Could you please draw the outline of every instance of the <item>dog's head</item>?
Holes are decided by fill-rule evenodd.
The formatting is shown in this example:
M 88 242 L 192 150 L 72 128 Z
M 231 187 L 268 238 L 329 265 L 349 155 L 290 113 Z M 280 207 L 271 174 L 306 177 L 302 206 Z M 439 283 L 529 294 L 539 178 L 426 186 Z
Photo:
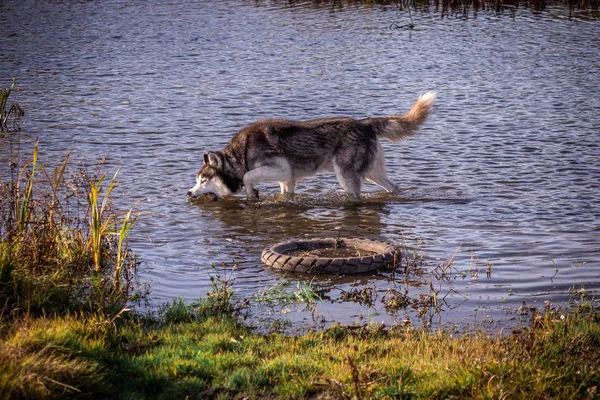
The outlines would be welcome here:
M 230 195 L 235 192 L 227 184 L 228 181 L 224 167 L 224 158 L 222 152 L 210 152 L 203 155 L 204 165 L 197 174 L 196 179 L 196 184 L 188 193 L 188 197 L 192 199 L 197 198 L 205 194 L 213 194 L 218 198 Z

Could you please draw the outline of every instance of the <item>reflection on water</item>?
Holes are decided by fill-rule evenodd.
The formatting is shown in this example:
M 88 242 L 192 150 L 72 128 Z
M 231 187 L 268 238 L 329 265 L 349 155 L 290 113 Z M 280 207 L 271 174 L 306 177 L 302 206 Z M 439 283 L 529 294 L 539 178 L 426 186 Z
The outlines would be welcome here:
M 600 287 L 600 136 L 600 52 L 600 25 L 592 13 L 535 1 L 533 8 L 509 7 L 499 14 L 488 8 L 462 13 L 456 7 L 450 19 L 442 7 L 453 2 L 435 2 L 410 9 L 397 2 L 264 2 L 210 1 L 197 3 L 129 2 L 23 2 L 11 0 L 0 2 L 0 22 L 6 35 L 0 35 L 0 87 L 16 75 L 22 87 L 18 101 L 26 112 L 21 139 L 24 153 L 39 136 L 41 157 L 51 164 L 71 150 L 73 161 L 93 167 L 105 154 L 107 172 L 121 168 L 119 190 L 123 207 L 144 199 L 140 206 L 151 215 L 140 224 L 131 241 L 144 263 L 143 279 L 153 280 L 154 304 L 178 297 L 197 299 L 210 289 L 211 264 L 232 268 L 238 295 L 249 296 L 282 280 L 293 283 L 314 277 L 284 275 L 260 265 L 260 253 L 265 246 L 289 238 L 355 236 L 390 241 L 412 254 L 423 254 L 424 281 L 440 266 L 452 258 L 452 278 L 429 286 L 418 279 L 407 286 L 399 274 L 383 273 L 359 277 L 315 277 L 332 286 L 328 299 L 318 304 L 318 314 L 328 321 L 405 320 L 404 311 L 388 313 L 386 300 L 402 301 L 405 288 L 411 301 L 434 293 L 448 303 L 438 315 L 442 323 L 476 323 L 502 319 L 522 305 L 565 304 L 573 292 L 599 293 Z M 265 196 L 258 204 L 249 204 L 241 197 L 212 203 L 192 204 L 185 199 L 204 151 L 222 148 L 236 131 L 255 120 L 268 117 L 307 119 L 333 115 L 361 117 L 395 114 L 407 110 L 417 96 L 429 90 L 440 92 L 433 113 L 418 136 L 399 144 L 383 143 L 390 178 L 405 189 L 400 195 L 389 195 L 368 184 L 363 205 L 347 205 L 333 175 L 321 175 L 299 183 L 297 198 L 290 202 L 277 197 L 278 185 L 258 187 Z M 376 299 L 371 306 L 338 301 L 343 294 L 373 286 Z M 298 313 L 298 320 L 311 324 L 315 310 Z M 412 23 L 415 29 L 395 29 Z M 412 320 L 420 311 L 407 311 Z

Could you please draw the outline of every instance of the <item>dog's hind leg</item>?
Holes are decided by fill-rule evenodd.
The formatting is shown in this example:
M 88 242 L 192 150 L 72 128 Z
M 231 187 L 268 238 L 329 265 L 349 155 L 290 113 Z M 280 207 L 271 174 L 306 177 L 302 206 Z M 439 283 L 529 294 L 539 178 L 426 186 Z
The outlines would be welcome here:
M 361 200 L 360 194 L 361 190 L 362 177 L 354 172 L 347 171 L 343 171 L 337 163 L 334 163 L 334 170 L 336 177 L 338 181 L 342 187 L 350 197 L 352 201 L 360 202 Z
M 400 188 L 388 179 L 385 167 L 385 162 L 382 145 L 378 143 L 377 153 L 375 161 L 372 168 L 369 172 L 366 177 L 367 180 L 380 186 L 384 188 L 388 192 L 392 192 L 396 193 L 400 192 Z
M 366 179 L 371 182 L 376 184 L 384 188 L 388 192 L 397 193 L 401 192 L 398 186 L 389 180 L 385 174 L 381 175 L 378 175 L 372 171 L 367 175 Z

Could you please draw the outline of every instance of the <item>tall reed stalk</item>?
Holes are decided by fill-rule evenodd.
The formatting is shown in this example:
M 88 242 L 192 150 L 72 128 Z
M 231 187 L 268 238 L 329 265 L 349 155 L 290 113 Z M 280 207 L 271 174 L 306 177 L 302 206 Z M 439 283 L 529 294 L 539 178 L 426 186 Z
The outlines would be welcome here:
M 15 215 L 17 231 L 20 233 L 24 232 L 30 219 L 30 213 L 32 206 L 34 181 L 36 173 L 41 169 L 37 167 L 38 149 L 38 142 L 37 139 L 34 146 L 33 159 L 22 168 L 17 179 L 15 187 Z M 24 187 L 23 192 L 20 191 L 20 184 L 28 170 L 29 172 Z M 28 168 L 31 166 L 30 171 Z
M 140 215 L 139 213 L 132 217 L 133 206 L 124 216 L 120 231 L 118 232 L 117 241 L 117 253 L 116 258 L 114 275 L 113 284 L 116 289 L 120 289 L 120 279 L 122 274 L 122 270 L 125 264 L 125 259 L 127 252 L 126 239 L 130 230 L 133 226 Z
M 89 244 L 92 251 L 94 266 L 94 272 L 99 273 L 102 271 L 101 264 L 103 249 L 102 242 L 105 237 L 114 233 L 116 216 L 112 215 L 107 215 L 107 208 L 111 193 L 118 182 L 116 179 L 118 170 L 109 183 L 101 202 L 100 201 L 100 195 L 105 177 L 103 174 L 96 182 L 90 181 L 90 191 L 88 197 L 91 212 L 90 217 L 90 235 Z
M 0 89 L 0 127 L 2 131 L 4 131 L 7 123 L 9 113 L 6 109 L 8 103 L 8 99 L 15 85 L 16 79 L 13 79 L 10 87 L 5 89 Z
M 99 178 L 97 182 L 90 181 L 89 203 L 90 207 L 90 234 L 89 245 L 92 251 L 94 266 L 94 272 L 98 273 L 102 272 L 102 261 L 106 247 L 103 241 L 107 239 L 111 236 L 116 236 L 116 245 L 117 243 L 116 258 L 111 259 L 114 261 L 114 271 L 113 282 L 114 288 L 118 290 L 120 286 L 121 277 L 127 254 L 126 240 L 129 232 L 139 217 L 140 213 L 134 214 L 135 204 L 127 213 L 113 213 L 108 211 L 111 193 L 118 183 L 116 179 L 119 171 L 117 171 L 109 182 L 101 201 L 100 200 L 102 189 L 102 185 L 105 179 L 104 175 Z M 122 222 L 119 221 L 122 216 Z
M 54 218 L 59 200 L 59 191 L 63 182 L 64 175 L 67 167 L 70 154 L 67 154 L 63 163 L 61 167 L 56 167 L 53 175 L 51 179 L 51 191 L 52 189 L 51 202 L 49 212 L 49 223 L 52 228 L 55 224 Z
M 10 130 L 18 131 L 20 129 L 19 124 L 21 117 L 23 117 L 24 113 L 23 111 L 17 103 L 13 103 L 7 111 L 9 97 L 15 86 L 16 82 L 16 78 L 13 78 L 12 83 L 10 87 L 4 89 L 0 89 L 0 132 L 7 132 Z M 9 118 L 12 117 L 14 122 L 14 126 L 13 129 L 9 129 Z

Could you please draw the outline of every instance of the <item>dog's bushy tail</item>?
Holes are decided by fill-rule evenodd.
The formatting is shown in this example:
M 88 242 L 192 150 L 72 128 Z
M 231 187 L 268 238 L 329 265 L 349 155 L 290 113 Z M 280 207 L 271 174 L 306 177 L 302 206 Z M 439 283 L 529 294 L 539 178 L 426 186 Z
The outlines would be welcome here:
M 431 91 L 420 96 L 409 111 L 404 116 L 392 116 L 380 118 L 370 118 L 371 121 L 378 137 L 383 137 L 393 142 L 397 142 L 415 134 L 426 119 L 430 112 L 433 103 L 437 95 L 436 92 Z

